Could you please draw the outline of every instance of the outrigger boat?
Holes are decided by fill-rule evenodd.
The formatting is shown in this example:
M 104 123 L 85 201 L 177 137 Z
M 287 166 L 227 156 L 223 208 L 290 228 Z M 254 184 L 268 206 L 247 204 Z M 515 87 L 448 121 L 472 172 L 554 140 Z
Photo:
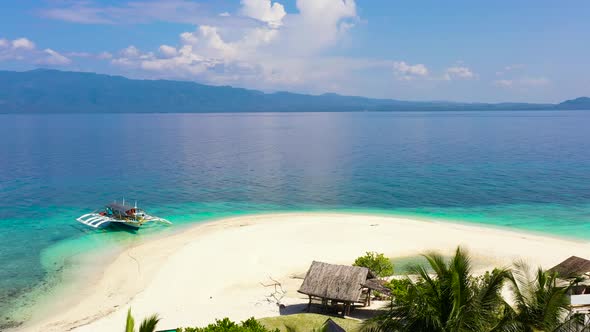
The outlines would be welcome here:
M 171 222 L 165 219 L 149 215 L 137 207 L 137 201 L 134 206 L 124 204 L 125 200 L 120 204 L 116 202 L 106 205 L 104 208 L 91 213 L 85 214 L 76 219 L 78 222 L 96 229 L 119 225 L 135 229 L 136 230 L 143 226 L 145 223 L 152 222 L 159 222 L 167 224 L 172 224 Z

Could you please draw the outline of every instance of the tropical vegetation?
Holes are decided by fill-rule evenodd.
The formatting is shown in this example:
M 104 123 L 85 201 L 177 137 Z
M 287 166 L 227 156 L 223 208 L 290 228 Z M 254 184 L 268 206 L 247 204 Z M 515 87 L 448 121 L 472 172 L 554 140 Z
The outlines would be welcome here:
M 138 332 L 155 332 L 156 327 L 160 319 L 157 314 L 155 314 L 143 320 L 140 325 Z M 135 320 L 131 313 L 131 309 L 129 309 L 127 315 L 126 323 L 125 332 L 135 332 Z
M 394 271 L 394 267 L 392 263 L 383 253 L 371 252 L 366 252 L 365 256 L 358 257 L 352 265 L 355 266 L 365 267 L 372 271 L 377 277 L 385 277 L 393 275 Z
M 422 266 L 413 266 L 409 274 L 417 277 L 393 282 L 390 286 L 395 291 L 387 312 L 368 322 L 364 329 L 374 331 L 451 332 L 502 332 L 545 332 L 562 331 L 579 323 L 580 317 L 575 315 L 569 315 L 567 294 L 572 284 L 558 285 L 556 274 L 550 273 L 540 268 L 534 273 L 522 262 L 515 263 L 514 269 L 496 269 L 478 277 L 473 277 L 471 259 L 467 252 L 461 248 L 457 248 L 454 257 L 448 260 L 438 253 L 432 252 L 425 255 L 429 268 Z M 506 284 L 511 296 L 507 299 L 502 296 L 502 290 Z
M 508 279 L 508 284 L 513 298 L 512 305 L 507 313 L 507 331 L 570 331 L 572 325 L 583 326 L 582 316 L 568 316 L 569 310 L 569 303 L 567 292 L 573 283 L 567 286 L 559 286 L 556 274 L 550 274 L 540 268 L 533 272 L 524 262 L 516 262 L 515 267 Z M 587 332 L 590 327 L 586 326 L 582 329 Z M 577 331 L 582 330 L 580 327 Z
M 270 330 L 258 321 L 253 318 L 247 320 L 240 323 L 236 323 L 232 321 L 228 318 L 225 318 L 221 320 L 216 320 L 216 322 L 205 327 L 199 328 L 180 328 L 175 331 L 180 332 L 281 332 L 278 328 Z

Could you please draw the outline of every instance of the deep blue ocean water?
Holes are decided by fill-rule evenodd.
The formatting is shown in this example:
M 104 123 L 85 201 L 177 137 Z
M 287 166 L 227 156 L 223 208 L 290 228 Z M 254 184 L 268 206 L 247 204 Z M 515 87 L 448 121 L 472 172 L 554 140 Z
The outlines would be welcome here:
M 177 225 L 244 213 L 303 210 L 350 211 L 398 214 L 504 226 L 562 236 L 590 239 L 590 111 L 478 112 L 227 114 L 39 115 L 0 115 L 0 280 L 0 320 L 4 320 L 15 301 L 62 269 L 68 255 L 139 236 L 127 233 L 94 233 L 77 227 L 76 217 L 115 199 L 137 200 L 149 212 L 169 219 Z

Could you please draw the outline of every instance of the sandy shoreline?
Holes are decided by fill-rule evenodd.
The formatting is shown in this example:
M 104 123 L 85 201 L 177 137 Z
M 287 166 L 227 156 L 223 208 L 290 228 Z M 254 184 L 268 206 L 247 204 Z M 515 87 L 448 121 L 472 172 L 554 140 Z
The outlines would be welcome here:
M 111 331 L 123 328 L 126 311 L 130 306 L 138 319 L 157 312 L 162 318 L 159 329 L 204 325 L 224 316 L 238 321 L 252 316 L 259 317 L 279 315 L 279 308 L 266 300 L 272 290 L 261 285 L 270 281 L 269 277 L 279 280 L 288 293 L 282 302 L 288 305 L 306 302 L 305 298 L 296 293 L 301 281 L 290 276 L 304 273 L 312 260 L 348 264 L 368 250 L 382 252 L 391 257 L 410 256 L 434 249 L 450 253 L 458 244 L 467 247 L 472 254 L 496 265 L 508 265 L 515 259 L 523 258 L 533 265 L 551 266 L 572 255 L 582 255 L 590 250 L 590 243 L 556 238 L 480 226 L 419 220 L 409 218 L 372 215 L 323 213 L 290 213 L 234 217 L 197 225 L 177 234 L 151 240 L 125 250 L 110 263 L 76 298 L 81 299 L 80 303 L 52 312 L 40 313 L 29 322 L 18 328 L 18 331 Z

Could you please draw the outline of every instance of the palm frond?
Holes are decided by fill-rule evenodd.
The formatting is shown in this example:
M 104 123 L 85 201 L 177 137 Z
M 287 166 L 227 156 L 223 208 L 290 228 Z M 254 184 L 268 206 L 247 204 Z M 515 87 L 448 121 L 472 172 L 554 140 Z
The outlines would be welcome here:
M 125 332 L 134 332 L 135 328 L 134 327 L 134 319 L 131 313 L 131 309 L 129 307 L 127 315 L 126 322 Z
M 513 294 L 516 300 L 515 314 L 514 319 L 524 330 L 554 331 L 565 322 L 564 317 L 567 317 L 568 307 L 568 299 L 567 294 L 570 286 L 557 286 L 557 275 L 548 273 L 541 268 L 537 268 L 534 274 L 530 273 L 530 268 L 525 264 L 521 262 L 516 262 L 515 267 L 510 278 Z
M 477 294 L 477 299 L 481 306 L 485 309 L 491 309 L 498 305 L 498 301 L 504 302 L 504 301 L 500 294 L 505 282 L 508 278 L 511 272 L 507 269 L 497 269 L 491 272 L 489 279 L 483 284 Z
M 437 252 L 430 252 L 422 256 L 428 261 L 429 265 L 436 275 L 440 277 L 444 276 L 448 273 L 448 269 L 444 256 Z
M 149 317 L 143 320 L 139 328 L 139 332 L 154 332 L 158 323 L 160 319 L 157 314 L 154 314 Z

